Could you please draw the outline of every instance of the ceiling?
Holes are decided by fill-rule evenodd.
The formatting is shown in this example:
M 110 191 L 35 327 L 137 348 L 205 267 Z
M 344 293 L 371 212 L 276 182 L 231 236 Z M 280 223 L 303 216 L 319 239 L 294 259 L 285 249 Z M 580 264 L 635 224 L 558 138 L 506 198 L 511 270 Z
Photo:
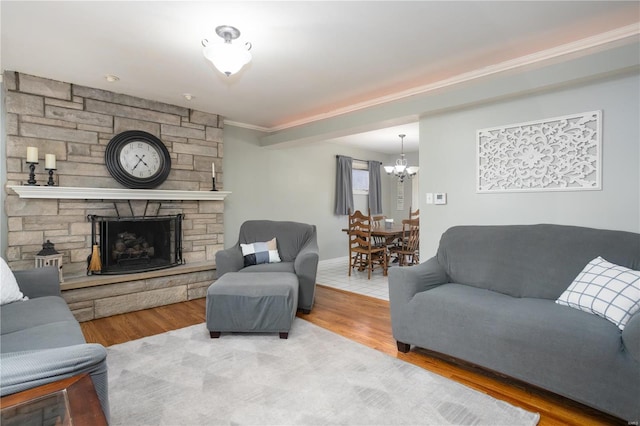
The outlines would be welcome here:
M 400 154 L 402 144 L 406 153 L 418 152 L 419 142 L 419 125 L 417 121 L 411 123 L 364 132 L 327 140 L 327 142 L 341 144 L 346 144 L 350 146 L 386 154 Z M 401 142 L 400 134 L 404 134 L 403 145 Z
M 640 26 L 640 2 L 634 1 L 407 1 L 261 1 L 257 2 L 123 1 L 18 2 L 0 1 L 1 33 L 0 68 L 113 91 L 223 115 L 229 123 L 267 131 L 276 131 L 369 106 L 450 78 L 628 26 Z M 215 27 L 223 24 L 236 26 L 242 33 L 237 42 L 251 42 L 253 61 L 239 73 L 229 78 L 219 73 L 202 55 L 201 39 L 216 40 Z M 399 153 L 399 133 L 407 133 L 405 152 L 417 151 L 417 124 L 413 124 L 334 140 L 339 143 L 350 142 L 384 153 Z M 107 73 L 121 78 L 115 83 L 106 82 Z

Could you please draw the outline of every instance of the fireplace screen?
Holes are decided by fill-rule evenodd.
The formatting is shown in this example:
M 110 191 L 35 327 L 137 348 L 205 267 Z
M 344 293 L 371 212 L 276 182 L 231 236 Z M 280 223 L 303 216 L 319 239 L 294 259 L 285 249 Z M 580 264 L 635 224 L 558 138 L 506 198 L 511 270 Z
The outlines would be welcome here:
M 182 254 L 182 214 L 169 216 L 141 217 L 108 217 L 92 215 L 88 217 L 92 224 L 92 241 L 94 246 L 98 245 L 101 267 L 99 271 L 91 270 L 91 273 L 108 274 L 122 274 L 160 269 L 176 266 L 183 263 Z M 89 258 L 89 265 L 93 264 Z

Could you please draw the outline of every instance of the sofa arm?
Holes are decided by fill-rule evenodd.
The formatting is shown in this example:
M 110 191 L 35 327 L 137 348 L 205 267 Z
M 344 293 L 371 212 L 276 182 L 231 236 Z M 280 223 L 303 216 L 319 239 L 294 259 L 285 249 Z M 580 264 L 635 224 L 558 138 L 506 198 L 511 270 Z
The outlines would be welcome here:
M 622 333 L 622 339 L 624 346 L 626 350 L 634 359 L 640 363 L 640 312 L 635 313 L 627 323 Z
M 0 396 L 8 395 L 84 373 L 90 374 L 105 416 L 109 420 L 109 406 L 106 357 L 108 351 L 100 344 L 81 344 L 70 346 L 39 350 L 2 353 L 0 357 L 2 368 L 0 372 Z
M 317 273 L 319 258 L 319 252 L 317 244 L 317 240 L 313 238 L 303 247 L 294 260 L 294 271 L 298 277 L 300 294 L 299 295 L 299 306 L 303 311 L 308 313 L 312 308 L 314 299 Z
M 406 304 L 418 293 L 448 282 L 448 278 L 445 271 L 438 262 L 436 256 L 421 264 L 409 267 L 394 267 L 389 269 L 389 277 L 388 281 L 389 289 L 389 295 L 391 307 L 393 309 L 394 304 Z
M 14 275 L 19 286 L 24 295 L 30 298 L 34 298 L 48 296 L 61 296 L 61 294 L 58 269 L 54 266 L 30 269 L 26 270 L 14 271 Z
M 228 272 L 236 272 L 244 267 L 244 260 L 239 245 L 232 246 L 234 247 L 218 251 L 215 256 L 216 264 L 217 278 L 219 278 Z

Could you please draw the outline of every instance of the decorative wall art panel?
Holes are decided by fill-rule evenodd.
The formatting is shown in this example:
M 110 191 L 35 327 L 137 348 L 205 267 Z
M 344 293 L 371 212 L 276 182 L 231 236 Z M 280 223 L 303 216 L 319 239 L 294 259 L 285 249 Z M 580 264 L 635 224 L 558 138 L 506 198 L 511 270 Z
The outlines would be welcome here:
M 505 126 L 477 130 L 477 179 L 476 188 L 478 193 L 528 191 L 558 191 L 597 190 L 601 189 L 601 172 L 602 166 L 601 151 L 601 111 L 588 112 Z

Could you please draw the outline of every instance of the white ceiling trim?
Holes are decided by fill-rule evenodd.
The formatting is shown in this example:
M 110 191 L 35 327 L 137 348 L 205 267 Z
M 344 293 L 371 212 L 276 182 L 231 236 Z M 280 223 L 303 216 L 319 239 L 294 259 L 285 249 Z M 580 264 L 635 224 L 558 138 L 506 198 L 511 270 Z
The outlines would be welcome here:
M 269 133 L 275 132 L 325 119 L 331 118 L 375 106 L 400 100 L 413 96 L 420 95 L 436 90 L 456 85 L 510 70 L 529 66 L 567 55 L 575 54 L 586 50 L 621 41 L 640 35 L 640 25 L 633 24 L 621 28 L 538 52 L 465 73 L 443 80 L 404 91 L 358 103 L 331 111 L 281 125 L 268 128 L 229 120 L 225 120 L 223 123 L 234 126 Z
M 268 133 L 273 132 L 275 128 L 269 128 L 261 126 L 254 125 L 240 122 L 224 119 L 223 121 L 224 125 L 231 125 L 231 126 L 243 128 L 251 130 L 255 130 Z

